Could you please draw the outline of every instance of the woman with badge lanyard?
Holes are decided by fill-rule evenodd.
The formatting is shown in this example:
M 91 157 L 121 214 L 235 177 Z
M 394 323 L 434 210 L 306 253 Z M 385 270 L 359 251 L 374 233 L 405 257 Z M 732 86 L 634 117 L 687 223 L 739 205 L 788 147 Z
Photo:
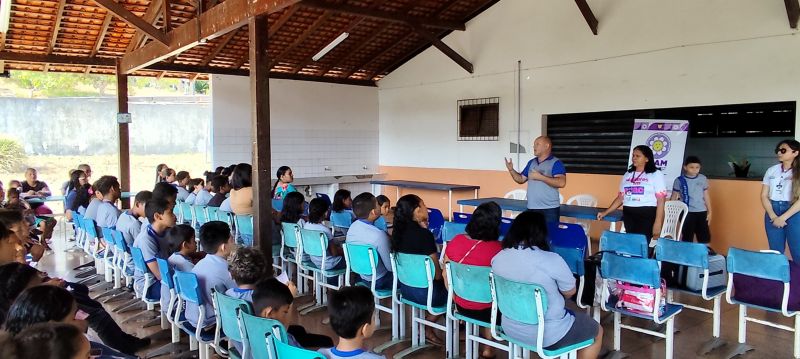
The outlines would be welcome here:
M 657 169 L 652 151 L 648 146 L 638 145 L 632 152 L 632 164 L 623 177 L 618 195 L 606 211 L 599 212 L 596 219 L 601 220 L 608 214 L 623 205 L 623 221 L 627 233 L 635 233 L 642 234 L 649 238 L 656 239 L 660 234 L 664 216 L 664 206 L 666 195 L 666 190 L 663 173 Z
M 792 258 L 800 259 L 800 216 L 795 215 L 800 209 L 800 202 L 798 198 L 800 194 L 800 160 L 798 156 L 800 152 L 800 142 L 793 140 L 783 140 L 777 145 L 775 152 L 780 163 L 767 169 L 762 183 L 761 202 L 766 212 L 765 217 L 765 228 L 770 249 L 784 253 L 787 241 Z

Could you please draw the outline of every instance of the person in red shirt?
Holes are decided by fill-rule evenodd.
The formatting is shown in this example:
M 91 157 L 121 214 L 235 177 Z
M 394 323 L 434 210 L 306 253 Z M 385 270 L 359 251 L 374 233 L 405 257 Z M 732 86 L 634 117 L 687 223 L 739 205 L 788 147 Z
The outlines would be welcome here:
M 466 227 L 466 234 L 456 235 L 448 244 L 445 251 L 444 262 L 452 261 L 457 263 L 477 266 L 490 267 L 493 257 L 502 250 L 501 242 L 498 240 L 500 235 L 501 209 L 496 202 L 486 202 L 477 207 Z M 479 303 L 466 300 L 456 296 L 454 300 L 458 312 L 468 317 L 488 323 L 491 321 L 491 303 Z M 484 345 L 480 358 L 493 358 L 495 355 L 492 347 Z M 482 328 L 482 336 L 487 339 L 492 340 L 491 331 L 487 328 Z

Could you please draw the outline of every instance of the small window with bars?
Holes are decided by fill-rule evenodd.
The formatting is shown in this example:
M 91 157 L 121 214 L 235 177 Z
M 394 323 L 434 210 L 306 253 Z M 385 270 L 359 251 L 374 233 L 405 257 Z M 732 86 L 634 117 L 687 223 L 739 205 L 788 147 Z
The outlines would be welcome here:
M 499 97 L 494 97 L 490 98 L 458 100 L 458 141 L 497 141 L 499 137 Z

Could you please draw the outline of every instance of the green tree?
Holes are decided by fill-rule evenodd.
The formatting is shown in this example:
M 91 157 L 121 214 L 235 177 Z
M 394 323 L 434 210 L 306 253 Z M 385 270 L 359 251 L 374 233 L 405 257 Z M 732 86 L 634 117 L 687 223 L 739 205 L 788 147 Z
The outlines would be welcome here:
M 200 94 L 204 95 L 208 94 L 209 89 L 209 85 L 208 81 L 199 80 L 195 80 L 197 81 L 194 81 L 194 91 L 196 94 Z
M 63 90 L 72 90 L 79 81 L 79 76 L 74 74 L 56 73 L 50 73 L 27 71 L 11 71 L 11 77 L 17 85 L 30 91 L 29 96 L 33 97 L 36 92 L 43 92 L 56 89 Z
M 11 138 L 0 135 L 0 172 L 11 173 L 19 170 L 25 162 L 26 158 L 26 154 L 21 144 L 17 141 Z
M 96 89 L 101 97 L 106 95 L 106 89 L 116 81 L 109 75 L 91 74 L 82 76 L 83 83 L 88 83 L 92 85 L 92 87 Z

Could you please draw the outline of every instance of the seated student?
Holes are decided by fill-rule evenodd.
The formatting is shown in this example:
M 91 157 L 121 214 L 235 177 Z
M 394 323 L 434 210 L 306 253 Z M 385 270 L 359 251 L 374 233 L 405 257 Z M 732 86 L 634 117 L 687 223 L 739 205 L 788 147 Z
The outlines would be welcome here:
M 473 213 L 466 227 L 466 234 L 457 234 L 448 244 L 444 256 L 444 263 L 452 261 L 457 263 L 477 266 L 490 267 L 492 258 L 503 249 L 499 240 L 502 211 L 498 204 L 494 202 L 486 202 L 477 207 Z M 488 323 L 491 321 L 491 303 L 479 303 L 466 300 L 455 295 L 455 302 L 456 308 L 459 313 L 468 317 Z M 489 358 L 496 356 L 491 346 L 485 345 L 480 357 Z M 488 340 L 492 340 L 490 328 L 482 328 L 482 336 Z M 443 267 L 443 278 L 447 277 L 446 267 Z M 445 286 L 448 280 L 444 280 Z
M 185 203 L 192 205 L 194 204 L 197 194 L 201 189 L 205 187 L 205 183 L 203 179 L 197 178 L 190 180 L 188 185 L 190 192 L 184 200 Z
M 26 264 L 25 257 L 27 252 L 20 238 L 11 229 L 0 223 L 0 265 L 13 262 L 24 264 Z
M 145 211 L 145 205 L 152 197 L 152 192 L 148 191 L 141 191 L 136 194 L 132 208 L 122 212 L 117 219 L 116 228 L 118 231 L 122 232 L 124 240 L 129 247 L 133 245 L 134 241 L 138 236 L 144 225 L 149 224 L 148 223 Z
M 333 346 L 333 342 L 331 338 L 323 335 L 313 334 L 307 332 L 302 326 L 296 325 L 291 325 L 291 316 L 294 309 L 291 305 L 294 299 L 291 289 L 273 277 L 259 281 L 256 285 L 252 293 L 254 314 L 261 317 L 276 320 L 282 324 L 286 329 L 288 336 L 287 341 L 290 345 L 301 348 L 312 348 L 329 347 Z
M 231 183 L 232 189 L 230 193 L 230 206 L 235 214 L 240 215 L 253 214 L 253 200 L 252 177 L 252 165 L 245 163 L 240 163 L 235 166 L 231 176 Z
M 161 176 L 164 180 L 161 182 L 165 182 L 169 184 L 173 184 L 176 180 L 176 172 L 174 169 L 170 168 L 166 167 L 168 168 L 163 168 L 161 171 Z
M 134 272 L 134 290 L 140 294 L 146 293 L 148 298 L 156 299 L 160 297 L 160 283 L 161 277 L 156 258 L 166 259 L 164 236 L 169 228 L 175 226 L 176 218 L 174 214 L 172 205 L 163 198 L 153 198 L 145 204 L 145 212 L 149 223 L 143 231 L 141 231 L 134 241 L 133 247 L 141 249 L 144 259 L 150 273 L 144 273 L 137 269 Z M 149 288 L 144 288 L 145 275 L 151 276 L 155 279 Z
M 410 194 L 402 197 L 397 201 L 394 217 L 392 240 L 392 251 L 399 253 L 430 256 L 434 267 L 433 287 L 431 305 L 435 307 L 445 306 L 447 298 L 447 293 L 438 259 L 438 249 L 433 234 L 428 229 L 428 211 L 423 200 L 416 195 Z M 400 282 L 398 286 L 403 298 L 423 305 L 427 304 L 427 297 L 428 289 L 408 286 Z M 442 344 L 433 328 L 426 327 L 426 339 L 436 346 Z M 427 320 L 435 322 L 441 315 L 433 315 L 427 314 Z
M 176 176 L 178 194 L 176 199 L 180 201 L 185 201 L 188 196 L 190 192 L 187 187 L 191 179 L 189 172 L 185 171 L 179 171 Z
M 288 193 L 293 192 L 297 192 L 296 188 L 292 184 L 294 177 L 291 169 L 287 166 L 281 166 L 277 171 L 276 176 L 277 180 L 274 185 L 272 190 L 271 197 L 279 200 L 284 198 Z
M 213 197 L 210 190 L 212 190 L 211 183 L 213 179 L 214 174 L 211 172 L 206 172 L 207 176 L 205 181 L 206 185 L 205 187 L 200 189 L 196 194 L 195 199 L 192 205 L 199 206 L 204 206 L 208 205 L 208 203 Z
M 107 179 L 105 175 L 92 184 L 90 194 L 91 192 L 91 199 L 84 213 L 84 217 L 96 221 L 97 219 L 97 211 L 99 207 L 103 200 L 102 195 L 96 190 L 104 183 L 101 183 Z
M 227 195 L 230 190 L 230 188 L 227 177 L 219 175 L 213 178 L 211 182 L 212 187 L 214 192 L 214 196 L 208 201 L 207 206 L 215 207 L 219 207 L 226 198 Z
M 197 243 L 195 237 L 195 231 L 190 225 L 184 224 L 178 224 L 168 230 L 166 235 L 167 253 L 169 254 L 168 261 L 171 267 L 177 270 L 187 272 L 191 272 L 194 267 L 196 262 L 205 254 L 197 251 Z
M 343 251 L 341 246 L 331 241 L 332 233 L 330 229 L 322 223 L 328 211 L 328 204 L 323 198 L 313 198 L 309 205 L 309 211 L 308 222 L 304 223 L 303 228 L 311 230 L 322 231 L 329 239 L 325 265 L 325 270 L 343 269 L 347 266 L 343 256 Z M 314 256 L 309 256 L 311 261 L 318 267 L 322 267 L 322 257 Z M 327 281 L 331 284 L 337 284 L 337 277 L 329 277 Z
M 382 216 L 389 227 L 393 221 L 394 213 L 393 209 L 391 207 L 391 201 L 387 196 L 383 195 L 378 195 L 376 198 L 381 209 L 381 218 Z
M 303 217 L 305 198 L 300 192 L 289 192 L 283 200 L 283 205 L 280 216 L 280 221 L 283 223 L 295 223 L 302 227 L 304 226 L 305 220 Z
M 269 263 L 260 250 L 250 247 L 238 247 L 231 255 L 228 259 L 229 272 L 236 285 L 236 286 L 228 289 L 225 294 L 232 297 L 242 299 L 252 303 L 252 292 L 257 282 L 262 279 L 269 278 L 273 276 L 271 263 Z
M 31 231 L 29 222 L 23 215 L 21 211 L 8 209 L 2 209 L 0 212 L 0 223 L 15 234 L 24 248 L 32 257 L 31 262 L 38 262 L 44 254 L 45 248 L 41 243 L 37 236 Z
M 35 235 L 20 237 L 28 250 L 34 249 L 32 254 L 38 253 L 39 248 L 32 248 L 31 246 L 36 244 L 40 245 L 42 250 L 50 249 L 47 242 L 52 236 L 57 221 L 51 216 L 37 216 L 27 201 L 20 198 L 18 189 L 12 189 L 8 190 L 7 199 L 8 199 L 2 207 L 3 209 L 17 211 L 21 213 L 29 225 L 35 226 L 39 232 Z M 41 234 L 41 238 L 37 235 Z
M 0 356 L 6 359 L 27 358 L 54 358 L 77 359 L 90 358 L 92 350 L 89 340 L 76 326 L 64 323 L 47 323 L 34 324 L 23 330 L 15 336 L 7 332 L 0 332 Z
M 117 221 L 120 215 L 120 211 L 115 204 L 121 195 L 120 185 L 116 177 L 112 176 L 101 176 L 101 185 L 95 189 L 101 195 L 103 199 L 97 210 L 96 221 L 96 226 L 115 229 Z M 98 231 L 98 235 L 102 237 L 102 231 Z
M 390 246 L 388 234 L 372 224 L 380 215 L 380 208 L 374 195 L 368 192 L 365 192 L 355 197 L 353 204 L 354 212 L 358 220 L 351 225 L 346 237 L 346 243 L 371 245 L 377 250 L 380 261 L 377 265 L 376 276 L 377 281 L 376 285 L 376 289 L 391 289 L 393 278 L 391 271 Z M 361 280 L 370 283 L 373 277 L 361 276 Z
M 87 177 L 83 171 L 79 170 L 72 170 L 70 176 L 70 178 L 65 189 L 65 211 L 67 219 L 71 221 L 72 219 L 72 212 L 76 210 L 75 203 L 80 191 L 84 190 L 88 186 Z M 84 195 L 82 201 L 88 200 L 88 195 Z M 79 202 L 79 205 L 88 205 L 88 201 L 84 204 Z
M 196 304 L 189 302 L 186 306 L 186 319 L 193 325 L 205 328 L 215 323 L 215 316 L 211 294 L 212 289 L 224 294 L 228 289 L 236 286 L 229 272 L 226 259 L 235 247 L 230 228 L 227 223 L 220 221 L 211 221 L 202 225 L 200 229 L 200 243 L 202 247 L 208 254 L 193 267 L 192 272 L 197 275 L 204 301 L 205 315 L 203 323 L 199 323 L 199 311 Z
M 21 183 L 20 197 L 24 199 L 28 197 L 44 198 L 51 195 L 51 191 L 45 182 L 38 180 L 38 173 L 36 169 L 32 168 L 28 168 L 25 173 L 25 181 Z M 37 203 L 32 203 L 32 207 L 37 215 L 53 214 L 53 212 L 42 202 Z
M 372 353 L 364 349 L 364 341 L 372 336 L 376 328 L 375 323 L 375 304 L 373 295 L 370 289 L 362 286 L 343 287 L 331 293 L 328 304 L 328 312 L 331 318 L 330 325 L 339 338 L 338 344 L 334 347 L 317 350 L 328 359 L 354 358 L 359 359 L 385 359 L 385 356 Z
M 38 285 L 24 290 L 16 299 L 9 309 L 4 328 L 11 333 L 17 335 L 25 329 L 35 324 L 49 322 L 63 323 L 74 326 L 84 333 L 88 330 L 88 324 L 85 320 L 89 315 L 78 308 L 78 304 L 72 294 L 66 289 L 52 285 Z M 136 358 L 135 356 L 123 354 L 100 343 L 91 342 L 91 347 L 99 351 L 98 358 Z
M 155 183 L 158 183 L 166 181 L 165 180 L 164 176 L 162 176 L 162 171 L 166 168 L 168 168 L 168 165 L 161 163 L 163 164 L 158 164 L 156 168 L 156 179 Z
M 174 207 L 177 202 L 177 198 L 178 190 L 173 186 L 165 182 L 162 182 L 155 185 L 152 193 L 152 197 L 155 198 L 165 199 L 168 203 Z
M 596 358 L 602 346 L 603 331 L 601 326 L 589 316 L 582 312 L 573 313 L 565 308 L 565 298 L 569 298 L 576 293 L 575 280 L 566 262 L 557 254 L 550 251 L 547 235 L 547 228 L 543 214 L 528 210 L 516 217 L 502 243 L 503 250 L 492 259 L 492 271 L 497 275 L 514 281 L 538 284 L 545 288 L 548 306 L 545 314 L 543 343 L 537 343 L 537 326 L 519 322 L 502 315 L 502 327 L 507 336 L 533 346 L 541 345 L 546 349 L 555 349 L 564 347 L 594 338 L 594 344 L 577 352 L 579 358 Z
M 353 212 L 352 208 L 353 204 L 353 200 L 351 197 L 351 193 L 349 190 L 341 189 L 335 192 L 333 202 L 331 206 L 332 212 L 338 213 L 345 212 L 351 213 L 352 221 L 356 221 L 357 217 Z

